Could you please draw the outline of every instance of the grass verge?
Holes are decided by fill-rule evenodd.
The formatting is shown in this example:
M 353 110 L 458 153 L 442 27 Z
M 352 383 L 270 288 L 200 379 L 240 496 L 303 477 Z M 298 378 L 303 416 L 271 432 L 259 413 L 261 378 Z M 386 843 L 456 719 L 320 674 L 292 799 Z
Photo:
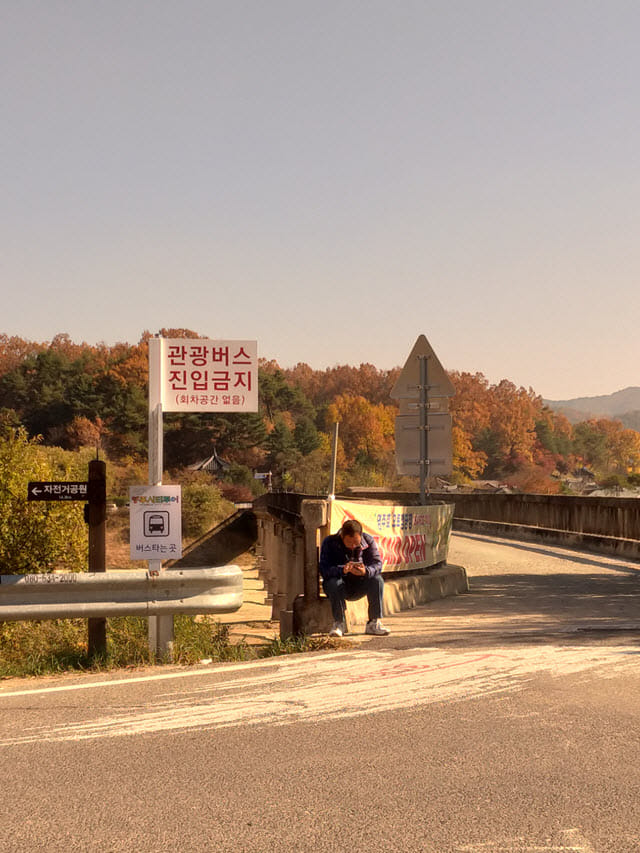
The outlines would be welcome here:
M 103 657 L 89 658 L 87 646 L 87 619 L 49 620 L 38 622 L 0 622 L 0 679 L 54 674 L 72 671 L 99 671 L 162 664 L 149 650 L 147 636 L 147 620 L 142 617 L 117 617 L 107 619 L 107 651 Z M 230 642 L 228 625 L 208 620 L 196 620 L 193 616 L 177 615 L 174 619 L 175 638 L 173 664 L 192 665 L 205 660 L 213 662 L 250 660 L 279 655 L 333 648 L 344 648 L 344 642 L 325 637 L 295 637 L 284 640 L 277 639 L 260 646 L 251 646 L 244 642 Z

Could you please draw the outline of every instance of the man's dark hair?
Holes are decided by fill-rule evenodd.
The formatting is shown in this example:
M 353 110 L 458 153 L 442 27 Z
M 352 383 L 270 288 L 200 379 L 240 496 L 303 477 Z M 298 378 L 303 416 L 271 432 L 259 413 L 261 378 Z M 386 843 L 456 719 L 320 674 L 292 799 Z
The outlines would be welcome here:
M 352 536 L 355 534 L 362 534 L 363 529 L 361 523 L 355 519 L 351 519 L 344 522 L 341 529 L 341 536 Z

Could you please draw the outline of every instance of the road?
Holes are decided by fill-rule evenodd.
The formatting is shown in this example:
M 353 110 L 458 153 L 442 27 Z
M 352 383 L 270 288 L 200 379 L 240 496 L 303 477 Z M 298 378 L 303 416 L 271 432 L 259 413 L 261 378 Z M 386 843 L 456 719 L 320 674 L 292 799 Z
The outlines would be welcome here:
M 355 643 L 333 652 L 198 668 L 6 682 L 0 685 L 0 765 L 3 781 L 1 850 L 166 851 L 430 851 L 437 853 L 551 852 L 630 853 L 640 850 L 640 629 L 636 565 L 567 551 L 493 542 L 482 537 L 455 536 L 450 557 L 469 568 L 472 593 L 388 619 L 394 635 Z

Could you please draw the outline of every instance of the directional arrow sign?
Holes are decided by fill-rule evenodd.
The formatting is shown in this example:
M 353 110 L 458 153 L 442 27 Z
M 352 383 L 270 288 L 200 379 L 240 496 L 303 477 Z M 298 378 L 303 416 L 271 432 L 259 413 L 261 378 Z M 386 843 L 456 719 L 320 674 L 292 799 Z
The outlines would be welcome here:
M 88 481 L 51 481 L 47 482 L 28 482 L 27 500 L 32 501 L 68 501 L 73 500 L 84 501 L 88 501 L 89 497 Z
M 424 335 L 420 335 L 417 340 L 405 364 L 403 369 L 390 394 L 391 397 L 398 400 L 419 398 L 420 369 L 420 357 L 428 357 L 428 392 L 429 398 L 451 397 L 455 395 L 456 390 L 428 341 Z

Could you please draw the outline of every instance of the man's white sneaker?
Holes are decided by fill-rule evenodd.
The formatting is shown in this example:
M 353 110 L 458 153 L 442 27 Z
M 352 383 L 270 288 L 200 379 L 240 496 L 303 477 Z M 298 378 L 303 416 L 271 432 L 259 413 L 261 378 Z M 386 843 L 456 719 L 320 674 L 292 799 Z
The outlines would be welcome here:
M 329 636 L 334 637 L 342 637 L 346 632 L 346 625 L 344 621 L 334 621 L 333 625 L 329 633 Z
M 375 619 L 368 622 L 365 629 L 365 633 L 368 634 L 380 636 L 385 636 L 390 634 L 390 630 L 383 625 L 380 619 Z

